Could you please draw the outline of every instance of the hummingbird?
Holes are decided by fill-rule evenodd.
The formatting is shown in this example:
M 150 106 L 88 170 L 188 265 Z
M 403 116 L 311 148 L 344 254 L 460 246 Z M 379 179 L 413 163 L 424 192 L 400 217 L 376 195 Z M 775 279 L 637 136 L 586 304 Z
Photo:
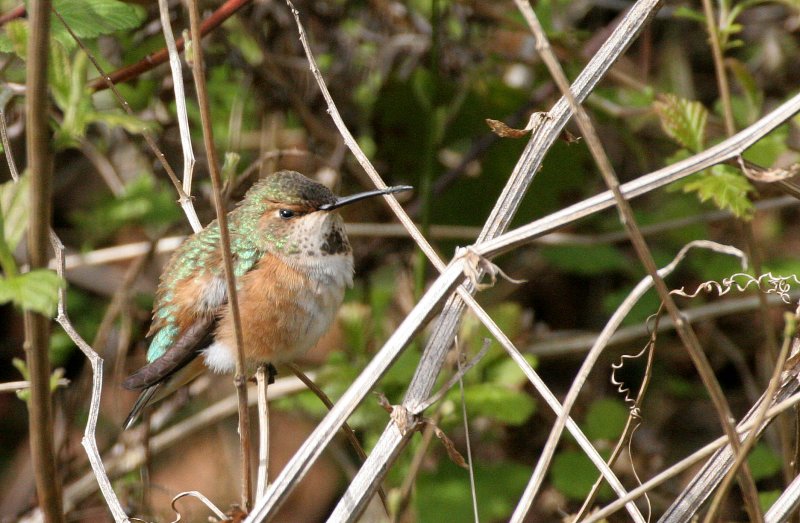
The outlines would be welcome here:
M 263 363 L 275 364 L 290 361 L 310 349 L 330 327 L 343 300 L 345 289 L 353 284 L 354 265 L 352 252 L 341 216 L 335 211 L 343 206 L 371 197 L 410 190 L 411 186 L 398 186 L 338 197 L 326 187 L 294 171 L 282 170 L 265 177 L 253 185 L 236 208 L 228 213 L 230 246 L 236 283 L 246 364 L 251 366 Z M 218 373 L 232 373 L 236 366 L 236 343 L 220 248 L 220 227 L 215 219 L 207 227 L 187 238 L 173 254 L 161 276 L 154 304 L 147 356 L 147 364 L 126 378 L 122 385 L 129 390 L 142 390 L 124 424 L 124 429 L 131 427 L 148 404 L 161 399 L 208 369 Z

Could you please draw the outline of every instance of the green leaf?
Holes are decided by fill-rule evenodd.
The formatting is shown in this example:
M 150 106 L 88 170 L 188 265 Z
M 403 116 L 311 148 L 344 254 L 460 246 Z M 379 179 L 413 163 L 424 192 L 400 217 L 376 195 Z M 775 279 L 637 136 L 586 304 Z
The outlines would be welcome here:
M 683 185 L 683 192 L 696 192 L 701 201 L 705 202 L 711 200 L 720 209 L 729 210 L 738 217 L 748 219 L 752 217 L 754 210 L 753 204 L 748 197 L 748 193 L 754 190 L 749 181 L 735 169 L 726 165 L 716 165 L 709 170 L 699 173 Z
M 554 456 L 553 462 L 550 473 L 554 487 L 564 495 L 573 500 L 579 501 L 584 499 L 599 476 L 599 472 L 586 455 L 577 451 L 561 451 Z M 598 496 L 601 500 L 609 498 L 611 491 L 607 484 L 603 484 Z
M 30 177 L 24 173 L 20 178 L 20 182 L 9 181 L 0 185 L 0 212 L 2 213 L 3 225 L 2 233 L 9 250 L 13 252 L 19 243 L 26 229 L 28 220 L 28 206 L 27 202 L 29 191 L 29 181 Z
M 768 447 L 762 443 L 758 443 L 749 454 L 748 461 L 752 474 L 754 480 L 757 481 L 771 477 L 778 473 L 781 469 L 782 462 L 779 456 Z
M 514 426 L 518 426 L 524 423 L 535 411 L 536 403 L 534 399 L 526 393 L 490 383 L 475 383 L 464 387 L 464 396 L 470 417 L 481 416 L 488 417 L 502 423 Z M 449 399 L 453 401 L 460 401 L 460 391 L 457 387 L 448 394 Z
M 37 269 L 26 273 L 0 279 L 0 303 L 13 302 L 16 306 L 48 316 L 53 316 L 58 302 L 58 289 L 65 287 L 65 282 L 55 272 L 48 269 Z
M 772 505 L 776 502 L 782 493 L 781 489 L 774 489 L 776 490 L 759 491 L 758 496 L 759 502 L 762 512 L 767 512 Z
M 679 144 L 693 152 L 702 151 L 705 138 L 705 128 L 708 112 L 701 103 L 684 99 L 672 94 L 666 94 L 661 96 L 659 100 L 655 102 L 653 106 L 660 119 L 664 132 Z
M 145 18 L 145 11 L 142 7 L 115 0 L 54 0 L 54 7 L 77 36 L 81 38 L 95 38 L 99 36 L 113 33 L 120 30 L 137 28 Z M 70 48 L 76 44 L 59 19 L 54 17 L 52 21 L 53 37 Z
M 601 399 L 592 402 L 587 413 L 585 423 L 585 432 L 587 437 L 592 440 L 613 440 L 619 437 L 626 425 L 629 414 L 628 409 L 618 401 L 613 399 Z

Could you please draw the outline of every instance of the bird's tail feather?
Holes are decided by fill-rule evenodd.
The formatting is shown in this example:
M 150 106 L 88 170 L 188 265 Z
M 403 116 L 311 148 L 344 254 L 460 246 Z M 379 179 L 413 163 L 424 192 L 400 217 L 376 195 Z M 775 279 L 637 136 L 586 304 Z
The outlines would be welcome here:
M 123 430 L 129 429 L 132 425 L 136 423 L 143 409 L 150 404 L 160 401 L 191 381 L 197 377 L 206 370 L 205 366 L 202 358 L 196 358 L 187 365 L 183 367 L 162 382 L 143 389 L 140 395 L 134 404 L 130 412 L 123 425 Z

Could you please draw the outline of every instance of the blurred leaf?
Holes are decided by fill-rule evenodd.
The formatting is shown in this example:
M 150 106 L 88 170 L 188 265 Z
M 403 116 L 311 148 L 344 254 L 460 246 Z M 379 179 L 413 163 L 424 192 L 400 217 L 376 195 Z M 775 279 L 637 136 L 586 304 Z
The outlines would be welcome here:
M 473 516 L 468 472 L 446 461 L 440 465 L 435 472 L 421 471 L 417 480 L 415 501 L 417 521 L 421 523 L 451 521 L 455 522 L 472 521 Z M 530 474 L 529 467 L 508 462 L 490 464 L 476 463 L 474 469 L 480 521 L 496 521 L 505 520 L 514 508 Z
M 6 43 L 3 44 L 3 52 L 13 52 L 25 60 L 27 49 L 27 21 L 23 20 L 13 20 L 6 23 L 3 27 L 5 34 Z
M 708 112 L 701 103 L 684 99 L 672 94 L 661 95 L 653 105 L 654 109 L 660 118 L 662 128 L 666 134 L 683 146 L 693 152 L 698 152 L 702 150 L 705 139 L 705 128 Z
M 508 425 L 517 426 L 522 424 L 534 413 L 536 406 L 535 400 L 523 391 L 513 390 L 504 386 L 487 383 L 475 383 L 464 386 L 464 396 L 470 418 L 486 417 Z M 452 401 L 460 403 L 460 389 L 456 387 L 448 393 L 448 398 Z
M 781 496 L 782 492 L 779 488 L 774 490 L 760 491 L 758 493 L 759 502 L 762 512 L 766 513 L 769 509 L 778 499 Z
M 503 357 L 502 359 L 488 368 L 486 373 L 487 381 L 498 384 L 504 384 L 510 387 L 517 387 L 522 385 L 527 382 L 528 378 L 516 362 L 508 357 Z M 538 363 L 535 356 L 528 354 L 523 354 L 523 358 L 535 369 Z
M 0 212 L 2 213 L 3 225 L 3 236 L 10 251 L 14 251 L 19 243 L 27 227 L 28 217 L 28 205 L 27 201 L 28 197 L 30 182 L 30 178 L 27 173 L 23 173 L 20 178 L 19 182 L 10 181 L 0 184 Z
M 65 282 L 55 272 L 48 269 L 36 269 L 27 273 L 0 278 L 0 304 L 11 302 L 24 310 L 30 310 L 51 317 L 55 312 L 58 301 L 58 289 L 65 287 Z
M 766 167 L 772 167 L 780 157 L 788 151 L 787 141 L 789 134 L 789 125 L 782 125 L 755 143 L 744 152 L 744 158 L 757 164 Z
M 769 478 L 780 472 L 782 465 L 782 461 L 778 455 L 763 443 L 757 443 L 748 456 L 748 463 L 751 469 L 753 479 L 756 481 Z
M 705 17 L 703 13 L 697 10 L 684 6 L 677 6 L 673 12 L 673 16 L 677 18 L 683 18 L 693 20 L 703 24 L 705 24 Z
M 146 12 L 142 7 L 116 0 L 54 0 L 53 6 L 76 35 L 81 38 L 95 38 L 99 36 L 113 33 L 120 30 L 137 28 L 145 20 Z M 76 45 L 72 37 L 58 18 L 52 17 L 52 29 L 53 37 L 59 40 L 62 44 L 71 48 Z
M 599 474 L 598 470 L 586 455 L 577 451 L 560 451 L 554 457 L 550 472 L 553 485 L 556 489 L 571 500 L 580 501 L 584 499 L 591 489 Z M 611 492 L 610 487 L 604 482 L 597 497 L 601 500 L 609 499 Z
M 158 124 L 153 121 L 147 121 L 136 116 L 127 114 L 121 110 L 109 110 L 100 112 L 92 111 L 87 112 L 86 117 L 87 123 L 91 123 L 96 122 L 105 124 L 112 128 L 120 127 L 132 134 L 139 134 L 145 131 L 154 131 L 158 129 Z
M 629 411 L 620 401 L 609 398 L 595 400 L 590 404 L 584 424 L 584 429 L 587 437 L 591 440 L 615 440 L 620 436 L 627 422 Z
M 557 268 L 564 271 L 584 276 L 591 276 L 613 272 L 627 273 L 631 268 L 631 264 L 625 255 L 612 245 L 603 244 L 590 246 L 547 246 L 540 248 L 539 253 Z
M 732 167 L 725 165 L 715 165 L 710 169 L 697 174 L 690 178 L 683 186 L 683 192 L 695 192 L 703 203 L 710 200 L 720 209 L 728 210 L 738 217 L 748 219 L 752 217 L 754 210 L 753 204 L 748 197 L 748 193 L 754 190 L 747 178 Z
M 92 208 L 75 212 L 74 219 L 86 232 L 92 241 L 99 241 L 109 236 L 124 226 L 138 225 L 148 227 L 164 227 L 176 221 L 180 216 L 180 209 L 175 203 L 173 193 L 166 189 L 150 175 L 143 174 L 126 184 L 124 195 L 118 198 L 108 197 L 102 200 Z

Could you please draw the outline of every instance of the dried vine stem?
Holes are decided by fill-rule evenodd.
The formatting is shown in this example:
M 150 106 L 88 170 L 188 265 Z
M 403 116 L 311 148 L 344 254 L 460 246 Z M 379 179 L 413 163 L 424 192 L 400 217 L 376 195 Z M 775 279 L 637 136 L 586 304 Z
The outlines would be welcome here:
M 206 87 L 200 27 L 199 12 L 196 0 L 189 0 L 188 4 L 193 45 L 193 73 L 201 119 L 204 143 L 208 162 L 209 172 L 212 182 L 216 215 L 220 233 L 220 248 L 222 255 L 228 301 L 234 326 L 236 349 L 236 365 L 234 383 L 237 391 L 239 419 L 238 423 L 240 443 L 240 456 L 242 477 L 241 482 L 242 508 L 246 513 L 252 505 L 252 486 L 250 456 L 250 439 L 247 386 L 244 345 L 237 294 L 236 278 L 234 273 L 226 211 L 222 195 L 222 185 L 216 148 L 214 142 L 209 101 Z M 160 5 L 165 4 L 167 0 L 159 0 Z

